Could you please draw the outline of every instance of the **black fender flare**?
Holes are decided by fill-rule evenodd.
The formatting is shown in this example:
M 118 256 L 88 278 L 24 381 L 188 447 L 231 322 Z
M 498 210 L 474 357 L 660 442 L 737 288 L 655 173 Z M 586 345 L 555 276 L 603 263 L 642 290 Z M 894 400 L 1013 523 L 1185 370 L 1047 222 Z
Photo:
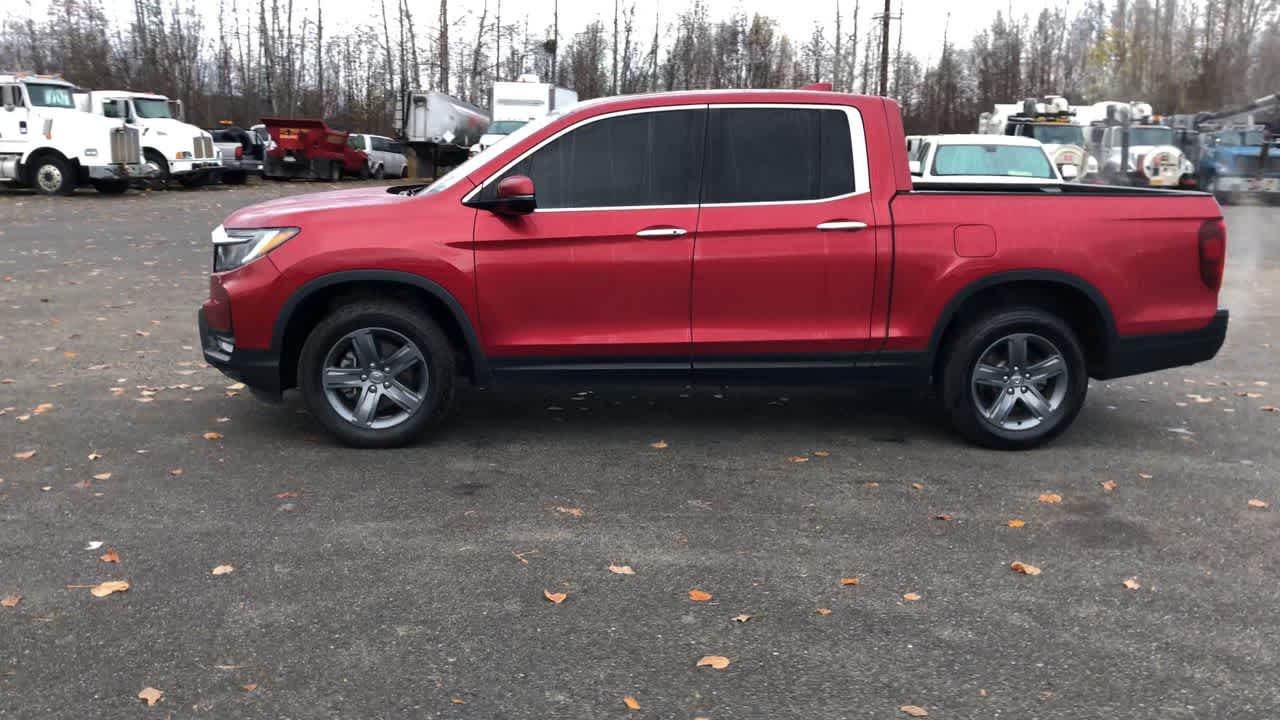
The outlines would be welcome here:
M 306 283 L 292 293 L 282 307 L 273 325 L 271 345 L 272 351 L 278 358 L 283 356 L 285 335 L 289 322 L 302 304 L 316 293 L 334 285 L 354 283 L 374 283 L 409 286 L 424 291 L 439 301 L 446 307 L 459 328 L 467 347 L 474 382 L 479 385 L 487 385 L 492 375 L 478 336 L 468 315 L 455 297 L 439 284 L 419 275 L 402 271 L 382 270 L 347 270 L 324 275 Z

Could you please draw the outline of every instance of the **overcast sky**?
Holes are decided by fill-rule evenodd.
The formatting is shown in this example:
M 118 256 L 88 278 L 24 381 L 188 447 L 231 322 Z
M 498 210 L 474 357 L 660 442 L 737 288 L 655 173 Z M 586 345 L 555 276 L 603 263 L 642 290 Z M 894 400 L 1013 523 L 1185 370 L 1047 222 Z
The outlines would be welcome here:
M 947 27 L 953 42 L 966 46 L 974 34 L 990 23 L 998 10 L 1032 16 L 1047 6 L 1066 6 L 1070 14 L 1087 0 L 967 0 L 952 3 L 944 0 L 892 0 L 893 13 L 903 12 L 904 23 L 903 47 L 925 61 L 937 59 Z M 747 14 L 757 13 L 775 18 L 790 37 L 801 43 L 809 36 L 816 21 L 823 24 L 831 38 L 837 1 L 845 16 L 846 33 L 852 30 L 851 16 L 858 0 L 706 0 L 712 18 L 719 19 L 739 10 Z M 567 39 L 597 17 L 612 22 L 612 0 L 559 0 L 561 37 Z M 322 0 L 327 27 L 336 22 L 357 23 L 380 22 L 379 0 Z M 503 24 L 529 15 L 531 30 L 551 25 L 554 0 L 502 0 Z M 637 3 L 637 15 L 644 19 L 638 34 L 651 37 L 654 10 L 660 10 L 664 26 L 676 13 L 692 4 L 692 0 L 643 0 Z M 428 37 L 437 20 L 439 0 L 409 0 L 421 38 Z M 451 20 L 473 28 L 485 0 L 450 0 L 449 5 Z M 883 0 L 860 0 L 860 33 L 883 8 Z M 123 19 L 132 16 L 134 0 L 101 0 L 111 16 Z M 0 0 L 0 5 L 12 14 L 25 16 L 28 0 Z M 217 0 L 187 0 L 208 11 L 211 23 L 218 4 Z M 316 0 L 295 0 L 295 8 L 313 16 Z M 50 0 L 30 0 L 30 5 L 40 14 Z M 488 0 L 491 19 L 498 0 Z M 239 0 L 241 5 L 254 5 L 256 0 Z M 392 13 L 397 0 L 387 0 Z

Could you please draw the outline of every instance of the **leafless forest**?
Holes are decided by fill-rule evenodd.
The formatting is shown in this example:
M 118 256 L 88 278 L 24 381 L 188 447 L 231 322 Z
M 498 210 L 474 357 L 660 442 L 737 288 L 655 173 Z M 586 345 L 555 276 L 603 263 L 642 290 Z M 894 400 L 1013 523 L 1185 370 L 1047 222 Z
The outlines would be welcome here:
M 877 93 L 883 48 L 887 47 L 888 94 L 901 101 L 910 131 L 968 131 L 982 108 L 1032 95 L 1064 93 L 1074 102 L 1116 98 L 1149 100 L 1162 112 L 1212 109 L 1280 90 L 1280 0 L 1094 0 L 1030 16 L 997 14 L 976 37 L 948 37 L 932 59 L 902 51 L 902 35 L 912 33 L 911 15 L 891 21 L 887 45 L 880 22 L 870 22 L 867 4 L 883 10 L 879 0 L 830 0 L 830 21 L 815 25 L 808 37 L 787 37 L 775 19 L 759 15 L 713 16 L 704 0 L 692 0 L 681 9 L 668 2 L 658 17 L 642 17 L 654 4 L 635 0 L 601 0 L 602 16 L 577 33 L 562 33 L 559 23 L 533 28 L 527 16 L 504 13 L 501 0 L 369 0 L 366 23 L 337 25 L 318 0 L 128 0 L 131 12 L 108 14 L 101 0 L 55 0 L 49 16 L 11 10 L 0 37 L 0 65 L 58 73 L 88 88 L 153 90 L 184 99 L 191 121 L 206 125 L 227 117 L 243 123 L 267 113 L 326 117 L 340 127 L 387 131 L 390 127 L 394 96 L 402 87 L 440 88 L 484 107 L 492 81 L 531 72 L 577 90 L 581 97 L 675 89 L 731 87 L 791 87 L 826 80 L 842 90 Z

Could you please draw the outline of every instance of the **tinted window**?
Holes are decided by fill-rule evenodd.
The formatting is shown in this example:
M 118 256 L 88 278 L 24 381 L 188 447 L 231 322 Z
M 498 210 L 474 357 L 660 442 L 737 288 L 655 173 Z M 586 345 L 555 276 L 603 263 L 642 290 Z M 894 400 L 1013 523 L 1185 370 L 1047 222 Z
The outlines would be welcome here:
M 534 180 L 538 208 L 544 209 L 696 204 L 706 113 L 701 108 L 631 114 L 607 118 L 583 125 L 549 143 L 505 172 L 502 176 L 527 175 Z M 481 196 L 491 198 L 496 192 L 497 178 L 485 188 Z
M 709 138 L 703 197 L 703 203 L 775 202 L 819 199 L 851 193 L 854 189 L 852 146 L 848 118 L 845 111 L 790 108 L 712 108 L 709 118 Z
M 373 137 L 372 142 L 373 150 L 378 151 L 387 151 L 390 149 L 388 139 L 381 137 Z

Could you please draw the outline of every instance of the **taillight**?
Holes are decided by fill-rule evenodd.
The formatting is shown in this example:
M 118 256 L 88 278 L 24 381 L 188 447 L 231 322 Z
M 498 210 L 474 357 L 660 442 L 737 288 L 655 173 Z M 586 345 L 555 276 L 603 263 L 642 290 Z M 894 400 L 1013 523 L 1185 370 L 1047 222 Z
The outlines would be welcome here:
M 1204 221 L 1199 233 L 1199 257 L 1201 278 L 1204 284 L 1210 289 L 1216 291 L 1220 290 L 1225 266 L 1226 246 L 1225 225 L 1221 219 Z
M 243 157 L 243 153 L 244 151 L 242 146 L 237 146 L 235 149 L 235 158 L 240 161 Z

